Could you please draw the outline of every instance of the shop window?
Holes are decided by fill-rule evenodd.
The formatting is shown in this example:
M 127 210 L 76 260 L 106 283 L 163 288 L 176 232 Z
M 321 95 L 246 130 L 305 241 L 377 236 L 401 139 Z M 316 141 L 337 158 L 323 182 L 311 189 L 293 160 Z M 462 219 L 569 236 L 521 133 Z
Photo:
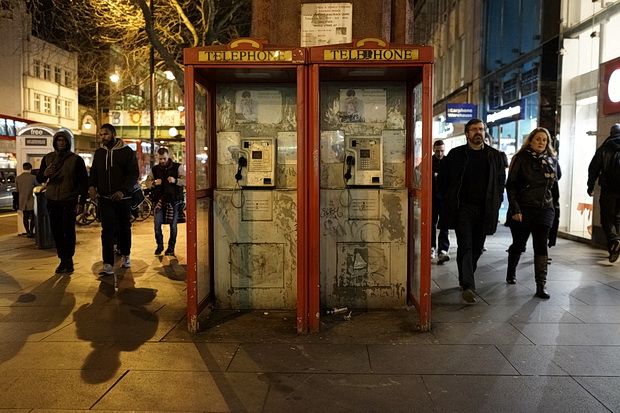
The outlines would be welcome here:
M 523 72 L 521 76 L 522 80 L 521 81 L 521 95 L 528 95 L 537 91 L 538 73 L 538 68 L 536 67 L 529 70 Z
M 518 99 L 518 77 L 516 72 L 511 72 L 505 76 L 503 80 L 502 93 L 502 100 L 503 104 L 507 104 L 513 102 Z

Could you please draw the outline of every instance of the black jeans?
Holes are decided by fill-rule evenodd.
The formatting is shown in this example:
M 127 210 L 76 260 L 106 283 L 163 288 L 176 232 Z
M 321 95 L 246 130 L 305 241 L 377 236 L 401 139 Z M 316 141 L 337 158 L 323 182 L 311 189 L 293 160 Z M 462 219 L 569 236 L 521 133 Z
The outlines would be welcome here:
M 76 215 L 75 211 L 77 203 L 77 200 L 67 201 L 55 201 L 47 199 L 47 205 L 50 221 L 50 226 L 56 247 L 58 257 L 62 260 L 71 259 L 75 253 L 76 237 L 75 225 Z
M 117 241 L 117 246 L 122 255 L 130 255 L 131 247 L 131 199 L 124 199 L 117 201 L 112 201 L 107 198 L 100 197 L 98 202 L 102 229 L 101 237 L 102 243 L 102 253 L 103 263 L 113 265 L 114 263 L 114 251 L 115 241 Z
M 459 283 L 465 290 L 470 289 L 475 290 L 475 281 L 474 274 L 477 268 L 477 263 L 482 253 L 486 237 L 484 230 L 484 208 L 468 204 L 462 204 L 459 209 L 458 214 L 458 221 L 455 230 L 457 241 L 457 265 L 459 277 Z
M 620 240 L 620 194 L 611 194 L 603 189 L 599 198 L 600 212 L 601 226 L 606 237 L 608 249 L 615 243 L 613 242 Z
M 34 210 L 22 210 L 23 218 L 23 223 L 25 230 L 27 234 L 33 234 L 34 232 L 35 227 L 34 214 Z
M 442 251 L 449 252 L 450 243 L 449 238 L 449 231 L 447 230 L 439 229 L 438 249 L 437 246 L 437 225 L 439 220 L 439 216 L 441 209 L 441 205 L 439 201 L 434 200 L 432 206 L 432 215 L 431 238 L 431 247 L 435 249 L 439 252 Z
M 532 235 L 532 242 L 535 256 L 548 256 L 548 250 L 547 243 L 550 230 L 554 220 L 554 209 L 551 207 L 542 209 L 522 208 L 522 221 L 515 221 L 510 216 L 509 223 L 513 241 L 509 249 L 510 252 L 520 253 L 526 250 L 526 244 L 530 234 Z

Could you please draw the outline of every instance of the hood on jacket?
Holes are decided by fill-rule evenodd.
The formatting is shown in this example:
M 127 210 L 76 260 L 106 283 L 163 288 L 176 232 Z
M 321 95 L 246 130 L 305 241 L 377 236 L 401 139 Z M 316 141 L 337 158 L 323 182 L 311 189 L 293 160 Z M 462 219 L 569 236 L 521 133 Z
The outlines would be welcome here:
M 102 143 L 101 146 L 101 148 L 105 149 L 107 151 L 111 151 L 120 149 L 126 146 L 127 146 L 123 140 L 117 137 L 115 139 L 114 146 L 113 144 L 112 148 L 109 148 Z
M 64 137 L 67 141 L 67 147 L 66 152 L 70 152 L 72 148 L 72 144 L 74 137 L 73 133 L 69 130 L 64 128 L 62 128 L 56 132 L 53 137 L 53 147 L 55 151 L 58 151 L 57 141 L 59 137 Z
M 112 148 L 109 148 L 102 143 L 101 147 L 106 150 L 106 160 L 105 164 L 106 166 L 106 170 L 110 167 L 114 166 L 114 151 L 117 150 L 121 149 L 127 146 L 123 140 L 119 138 L 115 138 L 115 142 Z
M 617 152 L 620 151 L 620 135 L 616 135 L 618 136 L 610 136 L 604 143 L 605 146 L 610 149 Z

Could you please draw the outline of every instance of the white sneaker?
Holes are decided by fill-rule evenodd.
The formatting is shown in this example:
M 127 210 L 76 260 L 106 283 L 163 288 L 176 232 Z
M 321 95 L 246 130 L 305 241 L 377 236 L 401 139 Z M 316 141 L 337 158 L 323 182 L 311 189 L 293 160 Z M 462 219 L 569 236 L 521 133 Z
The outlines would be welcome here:
M 440 251 L 437 262 L 437 264 L 441 265 L 450 260 L 450 258 L 449 254 L 445 251 L 441 250 L 443 251 Z
M 435 248 L 431 248 L 431 259 L 435 259 L 436 257 L 436 253 Z
M 122 256 L 121 261 L 121 267 L 124 268 L 129 268 L 131 267 L 130 256 L 128 255 L 124 256 Z
M 114 275 L 114 270 L 112 265 L 110 264 L 104 263 L 103 266 L 102 270 L 99 273 L 100 276 L 110 275 Z

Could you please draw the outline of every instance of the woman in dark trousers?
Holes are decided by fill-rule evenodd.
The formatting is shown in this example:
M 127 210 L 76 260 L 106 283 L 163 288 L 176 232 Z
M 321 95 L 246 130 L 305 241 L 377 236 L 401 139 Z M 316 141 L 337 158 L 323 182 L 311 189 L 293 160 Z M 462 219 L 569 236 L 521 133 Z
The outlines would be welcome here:
M 555 154 L 551 146 L 550 134 L 546 128 L 535 128 L 525 140 L 522 147 L 512 158 L 506 186 L 509 203 L 509 226 L 511 230 L 513 242 L 509 249 L 508 266 L 506 280 L 508 284 L 516 284 L 516 270 L 521 254 L 525 249 L 526 243 L 531 233 L 533 241 L 536 289 L 536 296 L 540 298 L 551 298 L 545 288 L 547 276 L 548 257 L 547 248 L 547 242 L 550 230 L 554 223 L 555 213 L 553 190 L 557 180 L 557 167 Z

